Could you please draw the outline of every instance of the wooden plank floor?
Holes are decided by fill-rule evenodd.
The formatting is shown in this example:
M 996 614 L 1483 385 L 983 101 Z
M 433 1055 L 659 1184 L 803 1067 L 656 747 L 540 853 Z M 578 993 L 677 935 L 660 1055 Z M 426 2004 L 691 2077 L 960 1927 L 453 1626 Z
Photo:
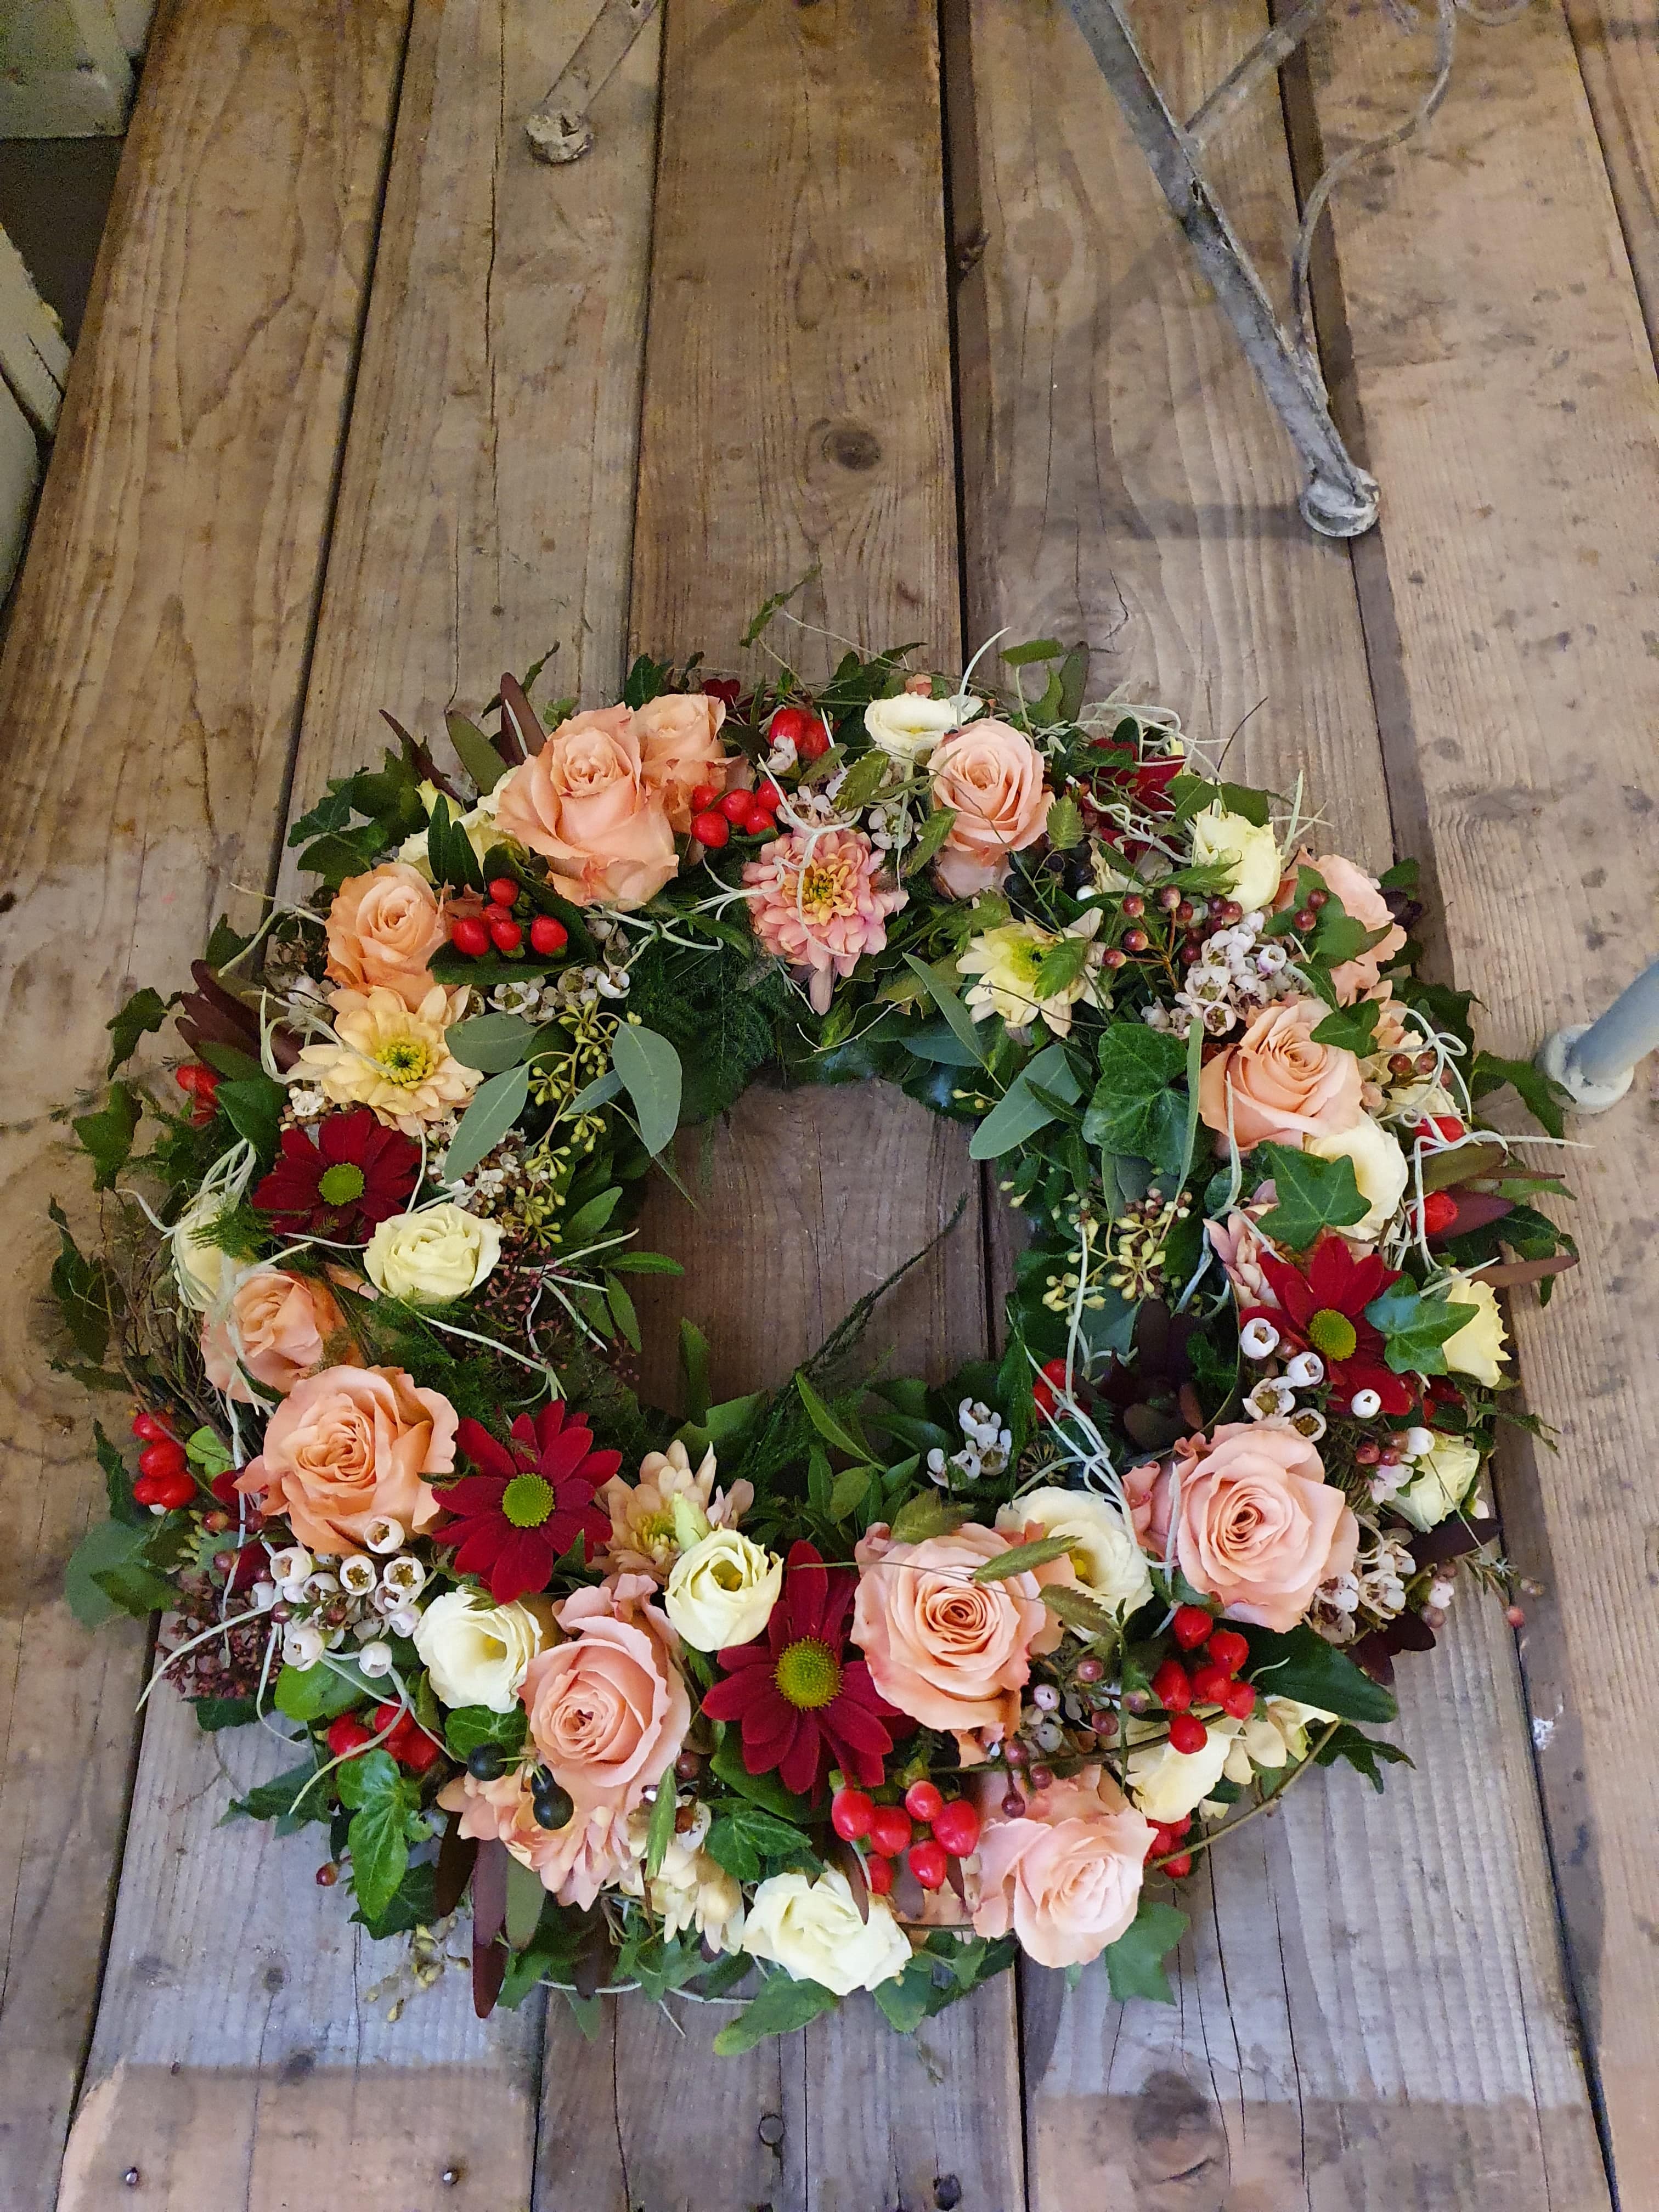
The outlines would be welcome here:
M 1375 167 L 1340 201 L 1319 312 L 1342 403 L 1385 486 L 1382 528 L 1351 550 L 1306 534 L 1290 453 L 1057 0 L 870 0 L 772 8 L 673 0 L 597 103 L 595 151 L 561 171 L 530 161 L 520 119 L 580 38 L 593 0 L 397 0 L 322 9 L 283 0 L 171 0 L 163 9 L 0 687 L 12 771 L 0 809 L 11 910 L 3 953 L 20 1073 L 0 1200 L 38 1275 L 46 1190 L 75 1182 L 46 1117 L 68 1086 L 95 1080 L 102 1023 L 132 981 L 180 968 L 222 889 L 266 881 L 290 774 L 295 808 L 371 744 L 378 706 L 427 728 L 558 640 L 561 686 L 596 700 L 616 686 L 629 645 L 729 653 L 753 605 L 821 561 L 806 619 L 866 641 L 921 636 L 940 665 L 1000 624 L 1095 641 L 1097 678 L 1165 699 L 1267 781 L 1305 761 L 1349 850 L 1423 852 L 1443 898 L 1443 965 L 1486 999 L 1499 1050 L 1594 1009 L 1653 951 L 1658 386 L 1642 304 L 1659 295 L 1659 1 L 1542 0 L 1518 26 L 1466 33 L 1459 78 L 1428 139 Z M 1598 2212 L 1610 2204 L 1596 2099 L 1626 2212 L 1659 2208 L 1654 1639 L 1659 1270 L 1643 1198 L 1655 1169 L 1650 1073 L 1573 1167 L 1587 1266 L 1519 1343 L 1529 1402 L 1563 1432 L 1561 1455 L 1516 1455 L 1499 1486 L 1510 1545 L 1544 1590 L 1522 1639 L 1474 1607 L 1404 1681 L 1401 1736 L 1417 1763 L 1378 1804 L 1353 1777 L 1316 1783 L 1216 1863 L 1167 2012 L 1030 1972 L 896 2043 L 865 2007 L 738 2062 L 710 2058 L 711 2026 L 623 2003 L 589 2046 L 558 2007 L 477 2026 L 459 1974 L 386 2020 L 395 1947 L 368 1947 L 310 1881 L 307 1846 L 214 1827 L 229 1769 L 251 1779 L 260 1747 L 201 1738 L 176 1704 L 131 1724 L 143 1639 L 75 1630 L 55 1579 L 92 1499 L 78 1395 L 47 1377 L 31 1291 L 15 1290 L 5 1370 L 0 1804 L 0 2196 L 6 2206 L 268 2211 L 333 2197 L 381 2212 L 1279 2212 L 1352 2206 Z M 889 1331 L 937 1371 L 983 1336 L 1006 1239 L 951 1133 L 886 1095 L 750 1092 L 714 1146 L 700 1220 L 665 1198 L 653 1233 L 691 1260 L 682 1302 L 714 1333 L 724 1382 L 781 1374 L 849 1301 L 970 1196 L 969 1213 Z M 1417 96 L 1426 57 L 1367 0 L 1340 0 L 1328 35 L 1234 127 L 1215 173 L 1263 261 L 1278 270 L 1310 164 Z M 1145 0 L 1137 15 L 1159 72 L 1194 105 L 1267 24 L 1269 0 Z M 875 1156 L 885 1198 L 877 1218 L 845 1218 Z M 90 990 L 79 942 L 95 928 L 104 966 Z M 762 1294 L 750 1254 L 786 1251 Z

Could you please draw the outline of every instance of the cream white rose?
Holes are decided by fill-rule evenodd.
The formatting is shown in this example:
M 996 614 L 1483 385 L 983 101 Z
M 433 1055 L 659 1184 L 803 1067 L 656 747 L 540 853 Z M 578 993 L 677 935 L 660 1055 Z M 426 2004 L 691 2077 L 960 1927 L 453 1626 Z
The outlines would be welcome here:
M 1278 839 L 1270 826 L 1260 826 L 1218 805 L 1205 810 L 1195 815 L 1191 824 L 1194 863 L 1205 866 L 1231 865 L 1233 872 L 1225 894 L 1248 911 L 1268 908 L 1277 892 L 1282 872 Z
M 763 1632 L 782 1589 L 783 1561 L 732 1528 L 713 1528 L 679 1555 L 669 1576 L 663 1603 L 675 1631 L 693 1648 L 708 1653 L 751 1641 Z
M 995 1524 L 1000 1531 L 1016 1536 L 1028 1525 L 1036 1524 L 1048 1535 L 1063 1535 L 1067 1540 L 1070 1559 L 1079 1582 L 1103 1604 L 1126 1616 L 1152 1597 L 1152 1587 L 1146 1558 L 1122 1511 L 1107 1499 L 1091 1492 L 1050 1486 L 1034 1490 L 1000 1510 Z
M 913 1954 L 885 1899 L 870 1897 L 868 1922 L 862 1921 L 844 1873 L 831 1868 L 814 1880 L 793 1872 L 773 1876 L 760 1883 L 748 1912 L 739 1948 L 750 1955 L 776 1963 L 798 1979 L 811 1979 L 842 1996 L 859 1989 L 872 1989 L 903 1972 Z
M 459 1587 L 441 1594 L 422 1613 L 413 1639 L 439 1701 L 447 1707 L 483 1706 L 500 1714 L 512 1711 L 530 1662 L 544 1647 L 544 1629 L 535 1613 L 520 1601 L 495 1606 L 482 1592 Z
M 487 1277 L 500 1257 L 501 1234 L 494 1221 L 470 1214 L 453 1204 L 444 1203 L 418 1212 L 395 1216 L 378 1224 L 364 1253 L 364 1268 L 378 1289 L 393 1297 L 414 1304 L 442 1304 L 467 1294 Z
M 1358 1223 L 1344 1227 L 1346 1235 L 1361 1239 L 1377 1236 L 1397 1212 L 1405 1194 L 1409 1174 L 1407 1160 L 1396 1139 L 1367 1115 L 1350 1127 L 1330 1134 L 1310 1137 L 1303 1149 L 1327 1160 L 1346 1156 L 1352 1161 L 1359 1193 L 1367 1202 L 1368 1211 Z
M 199 1231 L 226 1207 L 227 1193 L 207 1189 L 189 1205 L 170 1233 L 175 1282 L 182 1302 L 194 1311 L 204 1312 L 216 1304 L 227 1286 L 227 1273 L 235 1273 L 240 1268 L 220 1247 L 201 1239 Z
M 1480 1463 L 1479 1449 L 1466 1438 L 1436 1432 L 1433 1449 L 1414 1462 L 1411 1479 L 1391 1499 L 1392 1507 L 1416 1528 L 1425 1531 L 1444 1520 L 1462 1504 L 1475 1480 Z
M 1328 1723 L 1336 1717 L 1328 1711 L 1285 1698 L 1268 1698 L 1245 1723 L 1231 1747 L 1224 1769 L 1225 1778 L 1247 1787 L 1257 1770 L 1275 1771 L 1307 1756 L 1310 1724 Z
M 1471 1319 L 1442 1346 L 1449 1369 L 1468 1376 L 1492 1389 L 1502 1381 L 1501 1364 L 1508 1360 L 1506 1333 L 1494 1289 L 1488 1282 L 1457 1277 L 1445 1286 L 1451 1304 L 1476 1309 Z
M 915 767 L 928 757 L 940 739 L 979 710 L 979 701 L 970 701 L 965 714 L 958 711 L 956 702 L 904 692 L 894 697 L 871 702 L 864 711 L 865 729 L 873 744 L 902 766 Z
M 1164 1723 L 1131 1719 L 1128 1723 L 1131 1747 L 1127 1764 L 1127 1777 L 1132 1802 L 1154 1823 L 1170 1823 L 1189 1813 L 1208 1796 L 1223 1772 L 1241 1724 L 1228 1717 L 1206 1722 L 1206 1742 L 1202 1749 L 1188 1754 L 1176 1751 L 1164 1735 Z M 1155 1733 L 1162 1741 L 1134 1748 L 1136 1737 Z

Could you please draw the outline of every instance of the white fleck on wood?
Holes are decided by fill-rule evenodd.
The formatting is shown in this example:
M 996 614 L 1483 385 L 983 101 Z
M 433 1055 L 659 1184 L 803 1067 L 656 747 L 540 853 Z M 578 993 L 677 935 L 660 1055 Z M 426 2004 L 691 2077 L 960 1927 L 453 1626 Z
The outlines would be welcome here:
M 3 231 L 0 229 L 0 375 L 37 432 L 49 440 L 56 431 L 70 354 L 56 316 L 39 295 L 21 256 Z

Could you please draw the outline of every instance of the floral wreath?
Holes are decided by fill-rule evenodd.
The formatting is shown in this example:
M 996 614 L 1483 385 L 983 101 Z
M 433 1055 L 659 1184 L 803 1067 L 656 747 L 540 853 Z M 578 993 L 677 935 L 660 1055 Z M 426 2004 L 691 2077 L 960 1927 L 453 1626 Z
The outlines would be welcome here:
M 539 669 L 450 731 L 459 776 L 402 729 L 381 764 L 338 781 L 291 833 L 316 891 L 245 938 L 220 922 L 185 994 L 139 991 L 114 1018 L 107 1103 L 74 1123 L 106 1199 L 94 1253 L 63 1237 L 53 1280 L 87 1383 L 136 1396 L 137 1466 L 97 1429 L 111 1507 L 68 1571 L 77 1614 L 167 1613 L 158 1666 L 210 1729 L 255 1723 L 289 1742 L 295 1762 L 234 1802 L 234 1814 L 327 1834 L 319 1883 L 344 1880 L 372 1936 L 410 1935 L 421 1979 L 469 1892 L 479 2011 L 551 1982 L 587 2017 L 600 1991 L 748 1997 L 716 2047 L 740 2051 L 862 1989 L 905 2031 L 1025 1953 L 1068 1971 L 1103 1954 L 1115 1996 L 1165 1996 L 1182 1879 L 1310 1768 L 1346 1759 L 1382 1788 L 1394 1656 L 1431 1647 L 1464 1576 L 1514 1594 L 1481 1480 L 1511 1386 L 1498 1288 L 1551 1280 L 1575 1255 L 1534 1200 L 1564 1187 L 1518 1157 L 1561 1133 L 1544 1079 L 1474 1048 L 1468 996 L 1419 978 L 1412 865 L 1376 879 L 1324 844 L 1303 803 L 1224 781 L 1162 708 L 1082 702 L 1089 655 L 1043 640 L 1004 652 L 999 690 L 908 672 L 905 653 L 849 653 L 816 691 L 780 664 L 751 687 L 641 659 L 614 707 L 530 706 Z M 1025 1224 L 1000 1360 L 971 1362 L 945 1385 L 848 1372 L 868 1300 L 785 1388 L 710 1404 L 705 1340 L 684 1322 L 685 1419 L 639 1402 L 630 1276 L 679 1269 L 635 1244 L 629 1220 L 678 1127 L 720 1114 L 764 1066 L 801 1082 L 885 1077 L 971 1132 Z M 1509 1084 L 1547 1131 L 1526 1140 L 1480 1125 L 1477 1102 Z M 170 1016 L 189 1055 L 166 1080 L 121 1073 Z

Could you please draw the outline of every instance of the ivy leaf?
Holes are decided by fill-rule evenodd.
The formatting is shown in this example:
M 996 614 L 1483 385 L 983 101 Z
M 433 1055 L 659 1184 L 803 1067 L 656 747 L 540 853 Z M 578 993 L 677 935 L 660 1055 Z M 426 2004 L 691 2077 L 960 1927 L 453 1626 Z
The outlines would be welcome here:
M 525 1709 L 518 1705 L 504 1715 L 483 1705 L 452 1709 L 446 1716 L 444 1731 L 447 1747 L 453 1757 L 464 1763 L 472 1751 L 485 1744 L 496 1746 L 511 1757 L 522 1749 L 527 1731 Z
M 1513 1089 L 1533 1117 L 1550 1135 L 1559 1139 L 1564 1136 L 1563 1105 L 1569 1101 L 1569 1094 L 1531 1062 L 1505 1059 L 1480 1051 L 1476 1054 L 1471 1067 L 1469 1086 L 1471 1097 L 1477 1100 L 1506 1085 Z
M 1043 637 L 1007 648 L 1001 653 L 1000 659 L 1010 668 L 1065 659 L 1067 650 L 1060 641 Z
M 446 1030 L 446 1042 L 452 1054 L 459 1061 L 488 1075 L 507 1072 L 527 1058 L 537 1033 L 537 1026 L 513 1014 L 489 1013 L 458 1022 Z
M 76 1546 L 64 1570 L 64 1596 L 76 1620 L 88 1629 L 97 1628 L 121 1605 L 118 1595 L 106 1585 L 104 1576 L 112 1571 L 142 1565 L 149 1531 L 111 1520 L 94 1524 Z M 146 1602 L 137 1608 L 141 1618 L 156 1607 Z M 170 1601 L 173 1594 L 169 1589 L 166 1601 Z
M 1386 1364 L 1394 1373 L 1432 1376 L 1446 1373 L 1447 1366 L 1442 1346 L 1477 1316 L 1474 1305 L 1450 1304 L 1444 1293 L 1423 1294 L 1404 1279 L 1367 1305 L 1364 1317 L 1384 1334 Z
M 1120 2003 L 1136 1996 L 1166 2004 L 1175 2002 L 1164 1962 L 1178 1945 L 1189 1923 L 1188 1916 L 1170 1905 L 1142 1898 L 1135 1919 L 1125 1934 L 1103 1951 L 1112 1998 Z
M 174 1000 L 163 999 L 152 988 L 146 986 L 132 994 L 106 1025 L 112 1041 L 106 1078 L 113 1078 L 118 1069 L 132 1056 L 143 1035 L 159 1030 Z
M 800 2030 L 822 2013 L 834 2008 L 837 2001 L 833 1992 L 814 1981 L 795 1979 L 781 1969 L 769 1975 L 755 1999 L 714 2038 L 714 2051 L 721 2057 L 740 2055 L 769 2038 Z
M 1083 1121 L 1084 1142 L 1117 1155 L 1148 1160 L 1155 1167 L 1170 1170 L 1178 1164 L 1185 1137 L 1188 1104 L 1172 1087 L 1186 1069 L 1187 1052 L 1180 1040 L 1138 1023 L 1114 1022 L 1103 1034 L 1098 1049 L 1100 1076 Z
M 277 1710 L 289 1717 L 304 1723 L 332 1718 L 373 1698 L 377 1703 L 379 1695 L 351 1662 L 337 1662 L 332 1664 L 320 1662 L 304 1671 L 285 1663 L 279 1674 L 273 1698 Z
M 1044 1048 L 1014 1079 L 1003 1097 L 980 1123 L 969 1144 L 969 1158 L 978 1160 L 997 1158 L 1024 1142 L 1056 1118 L 1053 1107 L 1037 1094 L 1042 1090 L 1070 1105 L 1081 1097 L 1083 1086 L 1074 1070 L 1066 1047 L 1057 1042 Z
M 101 1364 L 107 1349 L 117 1293 L 115 1284 L 100 1260 L 89 1259 L 80 1251 L 70 1230 L 66 1216 L 55 1200 L 49 1202 L 48 1213 L 59 1232 L 60 1251 L 51 1270 L 50 1285 L 76 1348 L 93 1364 Z
M 414 1808 L 410 1791 L 393 1758 L 385 1749 L 376 1749 L 346 1762 L 335 1777 L 342 1802 L 353 1810 L 349 1829 L 354 1888 L 361 1910 L 368 1921 L 378 1921 L 390 1906 L 408 1868 L 407 1815 Z
M 233 1799 L 217 1825 L 224 1826 L 238 1819 L 246 1818 L 262 1821 L 287 1818 L 301 1826 L 307 1820 L 325 1820 L 325 1791 L 309 1788 L 318 1771 L 314 1762 L 308 1759 L 261 1784 L 253 1785 L 243 1798 Z M 293 1808 L 302 1790 L 307 1792 L 301 1813 L 296 1817 Z
M 1408 1755 L 1396 1746 L 1364 1735 L 1358 1729 L 1345 1723 L 1323 1741 L 1314 1754 L 1316 1764 L 1322 1767 L 1331 1765 L 1340 1759 L 1346 1761 L 1370 1781 L 1374 1790 L 1381 1795 L 1384 1788 L 1384 1778 L 1379 1771 L 1378 1763 L 1413 1765 Z
M 924 821 L 904 860 L 902 873 L 907 878 L 917 872 L 934 857 L 948 836 L 957 819 L 957 810 L 938 805 Z
M 1070 1550 L 1070 1540 L 1063 1535 L 1052 1535 L 1013 1547 L 981 1563 L 973 1571 L 972 1581 L 981 1583 L 1001 1580 L 1045 1565 Z
M 520 1065 L 489 1079 L 474 1094 L 447 1151 L 440 1173 L 442 1181 L 452 1183 L 470 1172 L 505 1138 L 515 1123 L 528 1097 L 529 1069 Z
M 281 1117 L 285 1095 L 283 1086 L 263 1074 L 241 1080 L 221 1082 L 215 1094 L 215 1103 L 226 1115 L 239 1134 L 252 1145 L 263 1160 L 274 1158 L 279 1142 Z
M 934 1988 L 933 1956 L 926 1953 L 915 1954 L 902 1972 L 877 1985 L 871 1994 L 891 2027 L 901 2034 L 912 2034 L 930 2013 Z
M 1345 1049 L 1363 1059 L 1376 1050 L 1375 1030 L 1380 1009 L 1375 1002 L 1362 1000 L 1350 1006 L 1339 1008 L 1325 1017 L 1311 1032 L 1311 1041 L 1329 1048 Z
M 618 1030 L 612 1047 L 612 1064 L 634 1103 L 642 1142 L 653 1157 L 660 1153 L 672 1139 L 680 1120 L 684 1073 L 679 1056 L 671 1042 L 652 1030 L 624 1023 Z
M 352 1912 L 351 1922 L 365 1926 L 372 1940 L 380 1940 L 430 1925 L 436 1917 L 436 1869 L 430 1862 L 410 1865 L 385 1910 L 374 1917 L 360 1909 Z
M 107 1500 L 112 1520 L 149 1533 L 154 1523 L 148 1508 L 139 1505 L 132 1497 L 132 1480 L 120 1453 L 105 1432 L 100 1423 L 94 1421 L 94 1432 L 95 1454 L 106 1478 Z
M 1272 1143 L 1255 1147 L 1255 1157 L 1268 1166 L 1276 1188 L 1277 1204 L 1261 1223 L 1264 1234 L 1297 1253 L 1307 1249 L 1322 1229 L 1350 1226 L 1362 1219 L 1370 1208 L 1358 1189 L 1352 1161 L 1344 1155 L 1330 1160 Z
M 1285 1696 L 1347 1719 L 1375 1724 L 1384 1724 L 1396 1717 L 1397 1707 L 1392 1693 L 1365 1674 L 1352 1659 L 1304 1624 L 1284 1634 L 1246 1624 L 1233 1623 L 1246 1638 L 1251 1651 L 1244 1674 L 1265 1696 Z
M 106 1106 L 96 1114 L 75 1119 L 71 1124 L 76 1139 L 94 1163 L 94 1188 L 100 1191 L 108 1188 L 130 1157 L 133 1138 L 143 1110 L 137 1093 L 126 1083 L 112 1083 Z

